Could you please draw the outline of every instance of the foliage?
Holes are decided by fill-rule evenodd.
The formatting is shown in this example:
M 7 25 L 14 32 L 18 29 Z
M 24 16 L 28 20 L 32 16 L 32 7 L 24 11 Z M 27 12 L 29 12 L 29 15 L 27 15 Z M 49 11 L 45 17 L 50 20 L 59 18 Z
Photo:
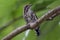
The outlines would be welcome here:
M 3 28 L 3 26 L 4 26 L 9 22 L 12 20 L 15 20 L 15 18 L 22 16 L 23 16 L 23 9 L 26 4 L 32 4 L 32 11 L 33 9 L 36 13 L 38 17 L 38 18 L 45 14 L 46 12 L 58 6 L 60 6 L 60 0 L 0 0 L 0 40 L 5 36 L 18 27 L 22 26 L 22 25 L 26 24 L 23 18 L 24 17 L 22 17 L 18 20 L 14 22 L 10 25 L 6 27 Z M 38 37 L 36 36 L 34 30 L 30 30 L 28 35 L 26 37 L 26 32 L 24 32 L 18 35 L 11 40 L 23 40 L 25 38 L 27 40 L 60 40 L 60 15 L 56 17 L 51 21 L 46 21 L 41 24 L 40 23 L 41 35 Z M 2 29 L 1 30 L 1 28 L 2 28 Z

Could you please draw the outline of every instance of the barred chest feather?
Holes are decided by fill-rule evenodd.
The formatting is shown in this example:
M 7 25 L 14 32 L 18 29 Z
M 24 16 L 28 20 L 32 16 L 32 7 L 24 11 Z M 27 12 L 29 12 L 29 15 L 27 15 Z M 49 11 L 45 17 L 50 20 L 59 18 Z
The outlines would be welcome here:
M 25 18 L 29 21 L 27 22 L 32 22 L 36 21 L 37 18 L 35 16 L 32 10 L 29 9 L 27 13 L 25 13 Z
M 27 20 L 30 22 L 32 22 L 32 17 L 33 19 L 32 14 L 32 12 L 29 8 L 29 10 L 26 14 Z

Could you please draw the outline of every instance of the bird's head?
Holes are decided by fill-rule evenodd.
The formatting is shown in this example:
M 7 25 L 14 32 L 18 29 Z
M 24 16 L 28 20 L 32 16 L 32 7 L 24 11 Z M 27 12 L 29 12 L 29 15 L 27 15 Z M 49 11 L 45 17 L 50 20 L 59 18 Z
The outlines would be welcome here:
M 31 6 L 31 4 L 27 5 L 24 7 L 24 13 L 27 13 Z

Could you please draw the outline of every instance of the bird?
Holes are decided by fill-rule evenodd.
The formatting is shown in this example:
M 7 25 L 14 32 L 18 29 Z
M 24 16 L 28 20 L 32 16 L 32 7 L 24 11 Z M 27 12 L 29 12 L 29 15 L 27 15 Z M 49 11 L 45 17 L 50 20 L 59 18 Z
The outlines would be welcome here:
M 27 6 L 26 4 L 24 8 L 24 12 L 23 16 L 26 22 L 26 24 L 33 23 L 34 22 L 38 19 L 36 15 L 33 11 L 32 9 L 31 11 L 31 6 L 33 5 L 29 4 Z M 39 26 L 33 29 L 35 30 L 37 36 L 41 35 L 40 34 L 40 31 Z

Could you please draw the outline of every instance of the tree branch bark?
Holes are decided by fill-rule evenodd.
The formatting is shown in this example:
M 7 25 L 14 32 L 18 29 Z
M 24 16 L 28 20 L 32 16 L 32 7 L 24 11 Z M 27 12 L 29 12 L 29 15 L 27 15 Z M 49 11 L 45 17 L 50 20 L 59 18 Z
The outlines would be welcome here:
M 44 15 L 36 21 L 34 23 L 30 23 L 26 25 L 19 27 L 16 29 L 12 31 L 12 32 L 2 39 L 3 40 L 10 40 L 14 37 L 20 33 L 21 33 L 29 29 L 34 29 L 35 28 L 40 24 L 45 21 L 47 21 L 48 18 L 49 20 L 52 19 L 57 16 L 60 15 L 60 7 L 58 7 L 54 9 L 50 11 L 49 11 Z

